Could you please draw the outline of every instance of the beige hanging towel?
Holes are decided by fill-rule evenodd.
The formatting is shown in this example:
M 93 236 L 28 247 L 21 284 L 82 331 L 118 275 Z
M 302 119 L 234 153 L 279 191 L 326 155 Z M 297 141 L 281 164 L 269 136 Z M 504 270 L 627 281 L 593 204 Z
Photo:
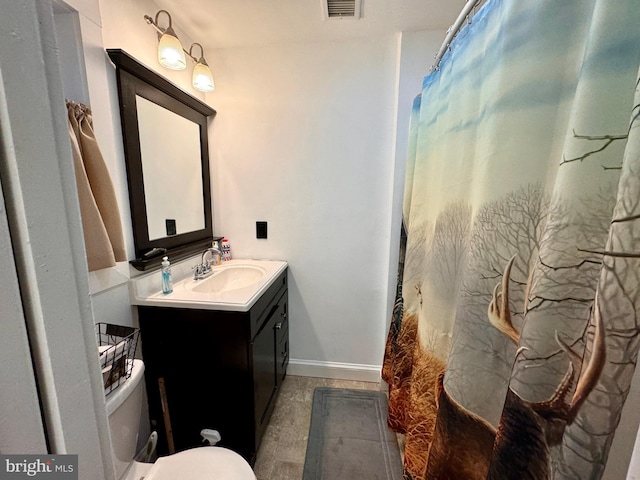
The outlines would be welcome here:
M 120 215 L 113 185 L 107 168 L 97 143 L 93 129 L 91 110 L 85 105 L 67 101 L 69 127 L 80 206 L 89 272 L 114 266 L 117 261 L 126 261 L 126 255 Z

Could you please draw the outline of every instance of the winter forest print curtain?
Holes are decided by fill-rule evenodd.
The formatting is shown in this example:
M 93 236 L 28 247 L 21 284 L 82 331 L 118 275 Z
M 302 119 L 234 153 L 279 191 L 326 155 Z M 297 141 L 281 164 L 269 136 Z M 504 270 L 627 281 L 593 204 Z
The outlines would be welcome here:
M 639 0 L 488 1 L 456 37 L 437 71 L 424 78 L 423 91 L 414 104 L 403 216 L 406 245 L 400 270 L 399 296 L 388 338 L 382 377 L 390 384 L 389 425 L 405 435 L 405 479 L 600 479 L 636 364 L 640 337 L 640 142 L 640 4 Z

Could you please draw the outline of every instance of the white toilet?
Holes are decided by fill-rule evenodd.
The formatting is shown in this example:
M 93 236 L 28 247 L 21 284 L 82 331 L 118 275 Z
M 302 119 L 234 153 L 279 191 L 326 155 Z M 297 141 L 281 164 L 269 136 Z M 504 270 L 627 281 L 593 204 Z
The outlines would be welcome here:
M 134 461 L 143 395 L 142 382 L 144 371 L 144 363 L 140 360 L 134 360 L 131 377 L 107 397 L 106 404 L 111 434 L 111 440 L 116 466 L 116 477 L 120 480 L 139 480 L 144 477 L 144 480 L 173 480 L 177 479 L 192 480 L 218 479 L 225 480 L 255 480 L 256 478 L 249 464 L 238 454 L 226 448 L 210 446 L 195 448 L 161 458 L 153 464 Z

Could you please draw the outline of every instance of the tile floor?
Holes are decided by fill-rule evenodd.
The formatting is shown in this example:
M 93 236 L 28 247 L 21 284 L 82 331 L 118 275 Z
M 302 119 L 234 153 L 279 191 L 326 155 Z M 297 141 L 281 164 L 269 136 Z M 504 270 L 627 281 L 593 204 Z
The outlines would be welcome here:
M 353 388 L 358 389 L 377 390 L 381 388 L 380 383 L 353 381 L 308 377 L 292 376 L 288 375 L 283 382 L 271 419 L 263 437 L 254 468 L 257 480 L 301 480 L 303 471 L 310 422 L 313 393 L 315 387 Z

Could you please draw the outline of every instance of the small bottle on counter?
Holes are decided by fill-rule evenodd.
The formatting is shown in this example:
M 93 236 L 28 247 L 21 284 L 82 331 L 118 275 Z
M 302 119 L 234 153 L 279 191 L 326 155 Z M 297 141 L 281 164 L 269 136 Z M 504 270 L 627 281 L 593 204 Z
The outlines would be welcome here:
M 212 244 L 212 255 L 210 260 L 209 263 L 211 266 L 218 266 L 221 264 L 222 260 L 222 254 L 221 250 L 217 241 L 213 241 Z
M 222 257 L 223 261 L 227 261 L 231 260 L 230 245 L 228 239 L 224 238 L 223 237 L 221 245 Z
M 168 294 L 173 292 L 173 288 L 172 284 L 170 263 L 167 256 L 164 256 L 161 264 L 162 268 L 161 270 L 162 284 L 162 290 L 163 294 Z

